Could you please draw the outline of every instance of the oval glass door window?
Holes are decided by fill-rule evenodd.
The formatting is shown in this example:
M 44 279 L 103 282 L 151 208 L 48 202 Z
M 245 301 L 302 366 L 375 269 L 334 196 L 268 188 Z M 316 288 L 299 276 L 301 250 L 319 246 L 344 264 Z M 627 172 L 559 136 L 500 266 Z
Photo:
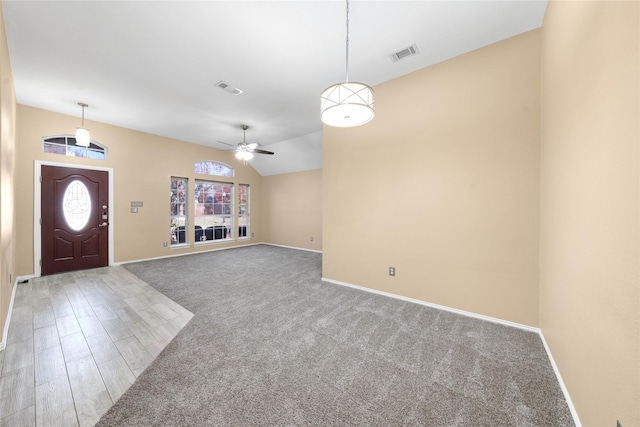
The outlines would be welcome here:
M 80 180 L 74 180 L 67 186 L 63 199 L 63 214 L 70 228 L 76 231 L 83 229 L 86 225 L 89 219 L 91 211 L 91 202 L 89 192 L 86 186 Z

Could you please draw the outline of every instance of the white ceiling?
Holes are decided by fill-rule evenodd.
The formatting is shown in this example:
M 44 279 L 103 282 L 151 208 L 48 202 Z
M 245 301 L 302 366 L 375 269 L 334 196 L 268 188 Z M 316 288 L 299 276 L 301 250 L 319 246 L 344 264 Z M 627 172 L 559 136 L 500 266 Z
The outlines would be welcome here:
M 3 0 L 2 4 L 18 103 L 80 117 L 78 102 L 88 103 L 84 118 L 218 148 L 231 148 L 216 141 L 234 144 L 242 140 L 241 124 L 248 124 L 246 142 L 258 142 L 276 155 L 257 155 L 250 163 L 262 176 L 322 168 L 322 127 L 319 115 L 319 97 L 324 88 L 345 80 L 345 1 L 54 1 L 25 1 Z M 349 79 L 374 85 L 541 26 L 547 2 L 542 0 L 484 1 L 350 1 Z M 393 63 L 388 55 L 416 43 L 420 54 Z M 215 86 L 220 80 L 245 91 L 236 97 Z

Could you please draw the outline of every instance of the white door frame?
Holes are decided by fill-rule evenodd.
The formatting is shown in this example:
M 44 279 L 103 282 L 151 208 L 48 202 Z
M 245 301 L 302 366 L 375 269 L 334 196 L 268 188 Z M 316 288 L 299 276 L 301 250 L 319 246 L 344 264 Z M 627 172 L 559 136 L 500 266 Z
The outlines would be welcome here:
M 109 192 L 108 210 L 109 224 L 108 251 L 108 266 L 114 265 L 114 174 L 113 168 L 81 165 L 46 161 L 35 160 L 34 175 L 34 182 L 35 186 L 34 197 L 34 277 L 41 277 L 41 267 L 40 263 L 41 257 L 41 225 L 40 221 L 41 215 L 41 195 L 42 187 L 40 178 L 42 165 L 48 166 L 83 169 L 87 170 L 104 171 L 108 172 Z

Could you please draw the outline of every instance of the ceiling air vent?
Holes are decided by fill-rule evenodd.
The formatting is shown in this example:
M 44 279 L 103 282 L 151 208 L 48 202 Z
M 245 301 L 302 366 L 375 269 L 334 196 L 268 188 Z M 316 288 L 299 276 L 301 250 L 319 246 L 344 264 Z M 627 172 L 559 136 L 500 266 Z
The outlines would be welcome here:
M 221 82 L 216 83 L 216 86 L 224 90 L 225 91 L 234 95 L 239 95 L 243 93 L 243 90 L 240 89 L 232 86 L 227 83 L 223 81 L 219 81 Z
M 416 44 L 415 43 L 410 46 L 406 48 L 399 51 L 393 53 L 388 56 L 390 56 L 392 61 L 396 62 L 407 57 L 415 55 L 419 53 L 419 51 Z

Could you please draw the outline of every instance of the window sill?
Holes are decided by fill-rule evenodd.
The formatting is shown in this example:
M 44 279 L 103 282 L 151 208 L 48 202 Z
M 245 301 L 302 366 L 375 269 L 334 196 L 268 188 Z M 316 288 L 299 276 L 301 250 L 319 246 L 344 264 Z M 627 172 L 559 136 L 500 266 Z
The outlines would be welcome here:
M 240 241 L 244 241 L 251 240 L 251 237 L 240 237 L 236 239 L 230 238 L 213 240 L 199 241 L 192 244 L 186 243 L 176 244 L 170 245 L 170 250 L 177 249 L 181 249 L 193 247 L 213 245 L 217 244 L 226 243 L 231 243 Z
M 172 250 L 175 249 L 179 249 L 186 248 L 190 247 L 190 245 L 186 243 L 181 243 L 179 244 L 174 244 L 170 245 L 170 249 Z
M 199 241 L 194 243 L 194 246 L 201 246 L 214 244 L 223 243 L 234 242 L 235 240 L 231 238 L 227 238 L 229 239 L 219 239 L 213 240 Z

